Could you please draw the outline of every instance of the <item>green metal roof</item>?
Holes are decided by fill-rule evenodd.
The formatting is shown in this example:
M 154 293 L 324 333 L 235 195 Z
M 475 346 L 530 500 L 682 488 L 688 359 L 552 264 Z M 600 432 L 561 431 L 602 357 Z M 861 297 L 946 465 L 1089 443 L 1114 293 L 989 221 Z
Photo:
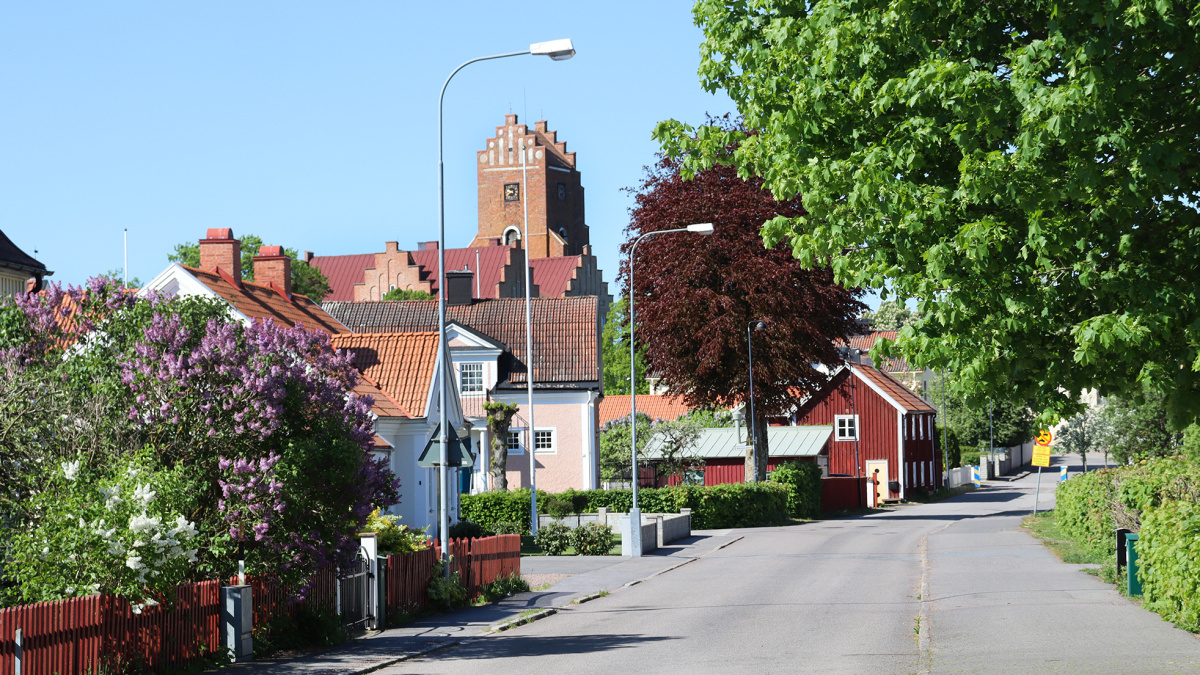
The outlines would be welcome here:
M 768 432 L 769 457 L 810 457 L 818 455 L 832 434 L 833 426 L 770 426 Z M 737 429 L 731 428 L 709 428 L 703 430 L 694 448 L 683 454 L 688 457 L 708 458 L 739 458 L 745 456 L 747 446 L 737 439 Z M 661 442 L 656 438 L 652 437 L 642 453 L 645 459 L 661 459 Z

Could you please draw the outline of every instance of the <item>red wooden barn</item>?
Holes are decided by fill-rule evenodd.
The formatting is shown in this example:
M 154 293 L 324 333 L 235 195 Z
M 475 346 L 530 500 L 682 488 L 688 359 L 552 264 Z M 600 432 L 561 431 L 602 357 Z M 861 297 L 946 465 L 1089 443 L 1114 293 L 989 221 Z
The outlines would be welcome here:
M 941 484 L 941 461 L 934 449 L 934 427 L 935 409 L 890 375 L 867 365 L 847 364 L 836 372 L 827 386 L 802 402 L 792 419 L 799 425 L 830 425 L 835 430 L 828 444 L 828 471 L 830 475 L 867 476 L 875 485 L 874 494 L 867 494 L 867 505 L 872 506 L 885 499 L 904 499 L 913 488 L 934 489 Z

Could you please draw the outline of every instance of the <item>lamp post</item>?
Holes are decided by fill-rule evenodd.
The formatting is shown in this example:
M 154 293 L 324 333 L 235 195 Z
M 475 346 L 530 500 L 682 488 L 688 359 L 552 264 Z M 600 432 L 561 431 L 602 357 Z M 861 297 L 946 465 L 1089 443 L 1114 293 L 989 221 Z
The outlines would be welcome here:
M 636 352 L 634 336 L 635 332 L 635 301 L 634 268 L 636 247 L 642 240 L 652 236 L 669 233 L 688 232 L 704 235 L 711 235 L 714 231 L 713 223 L 690 224 L 685 227 L 645 233 L 635 239 L 631 247 L 629 257 L 630 277 L 629 290 L 630 311 L 629 324 L 630 356 L 631 437 L 632 485 L 632 507 L 629 514 L 630 530 L 630 547 L 633 557 L 641 557 L 641 528 L 640 509 L 638 505 L 638 472 L 636 434 L 637 419 L 636 414 Z
M 752 332 L 764 330 L 766 326 L 764 322 L 760 320 L 749 321 L 747 328 L 748 353 L 749 361 L 749 383 L 750 417 L 749 427 L 750 433 L 751 459 L 746 468 L 746 474 L 747 482 L 757 482 L 757 467 L 758 457 L 756 444 L 755 427 L 756 421 L 754 399 L 754 386 L 752 344 Z M 749 481 L 753 475 L 754 481 Z
M 441 365 L 439 376 L 440 440 L 440 465 L 438 470 L 439 500 L 439 535 L 443 560 L 448 556 L 449 543 L 448 532 L 449 527 L 447 470 L 448 456 L 446 411 L 447 407 L 447 389 L 453 379 L 448 376 L 450 367 L 448 351 L 446 347 L 445 219 L 444 190 L 443 110 L 445 92 L 453 76 L 467 66 L 476 62 L 529 54 L 547 56 L 556 61 L 569 59 L 576 54 L 570 39 L 562 39 L 531 44 L 528 50 L 479 57 L 464 62 L 454 69 L 446 79 L 441 89 L 438 105 L 438 196 L 439 202 L 438 301 L 439 361 Z M 449 577 L 450 565 L 444 565 L 445 576 Z

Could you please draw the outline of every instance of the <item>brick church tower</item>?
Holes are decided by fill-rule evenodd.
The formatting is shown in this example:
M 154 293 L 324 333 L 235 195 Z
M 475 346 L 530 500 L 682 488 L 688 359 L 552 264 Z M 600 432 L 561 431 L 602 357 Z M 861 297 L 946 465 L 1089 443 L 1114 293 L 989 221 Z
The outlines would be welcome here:
M 479 231 L 471 246 L 478 247 L 496 243 L 504 245 L 517 244 L 523 233 L 525 200 L 528 200 L 529 242 L 523 245 L 531 259 L 585 254 L 590 248 L 589 233 L 584 218 L 584 194 L 574 152 L 566 152 L 566 143 L 557 141 L 556 132 L 548 130 L 546 121 L 536 122 L 532 131 L 519 122 L 516 114 L 507 114 L 504 126 L 496 126 L 496 135 L 487 141 L 487 148 L 477 152 Z M 522 154 L 527 172 L 527 185 L 523 184 Z

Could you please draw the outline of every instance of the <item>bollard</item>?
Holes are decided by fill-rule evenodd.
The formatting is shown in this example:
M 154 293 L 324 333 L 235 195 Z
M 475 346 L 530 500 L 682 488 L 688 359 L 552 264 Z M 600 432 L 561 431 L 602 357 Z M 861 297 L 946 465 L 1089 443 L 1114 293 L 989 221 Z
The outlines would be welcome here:
M 1127 548 L 1127 594 L 1131 597 L 1142 595 L 1142 585 L 1138 576 L 1138 561 L 1136 545 L 1139 538 L 1138 533 L 1127 533 L 1125 537 Z
M 14 675 L 22 675 L 23 669 L 23 649 L 22 630 L 18 627 L 15 631 L 14 646 L 15 644 L 14 659 Z
M 1126 537 L 1131 531 L 1126 528 L 1117 528 L 1114 530 L 1115 534 L 1116 568 L 1119 575 L 1122 568 L 1126 566 L 1127 548 Z
M 621 517 L 622 551 L 622 556 L 637 557 L 642 557 L 642 542 L 641 513 L 640 509 L 631 509 L 630 513 Z

